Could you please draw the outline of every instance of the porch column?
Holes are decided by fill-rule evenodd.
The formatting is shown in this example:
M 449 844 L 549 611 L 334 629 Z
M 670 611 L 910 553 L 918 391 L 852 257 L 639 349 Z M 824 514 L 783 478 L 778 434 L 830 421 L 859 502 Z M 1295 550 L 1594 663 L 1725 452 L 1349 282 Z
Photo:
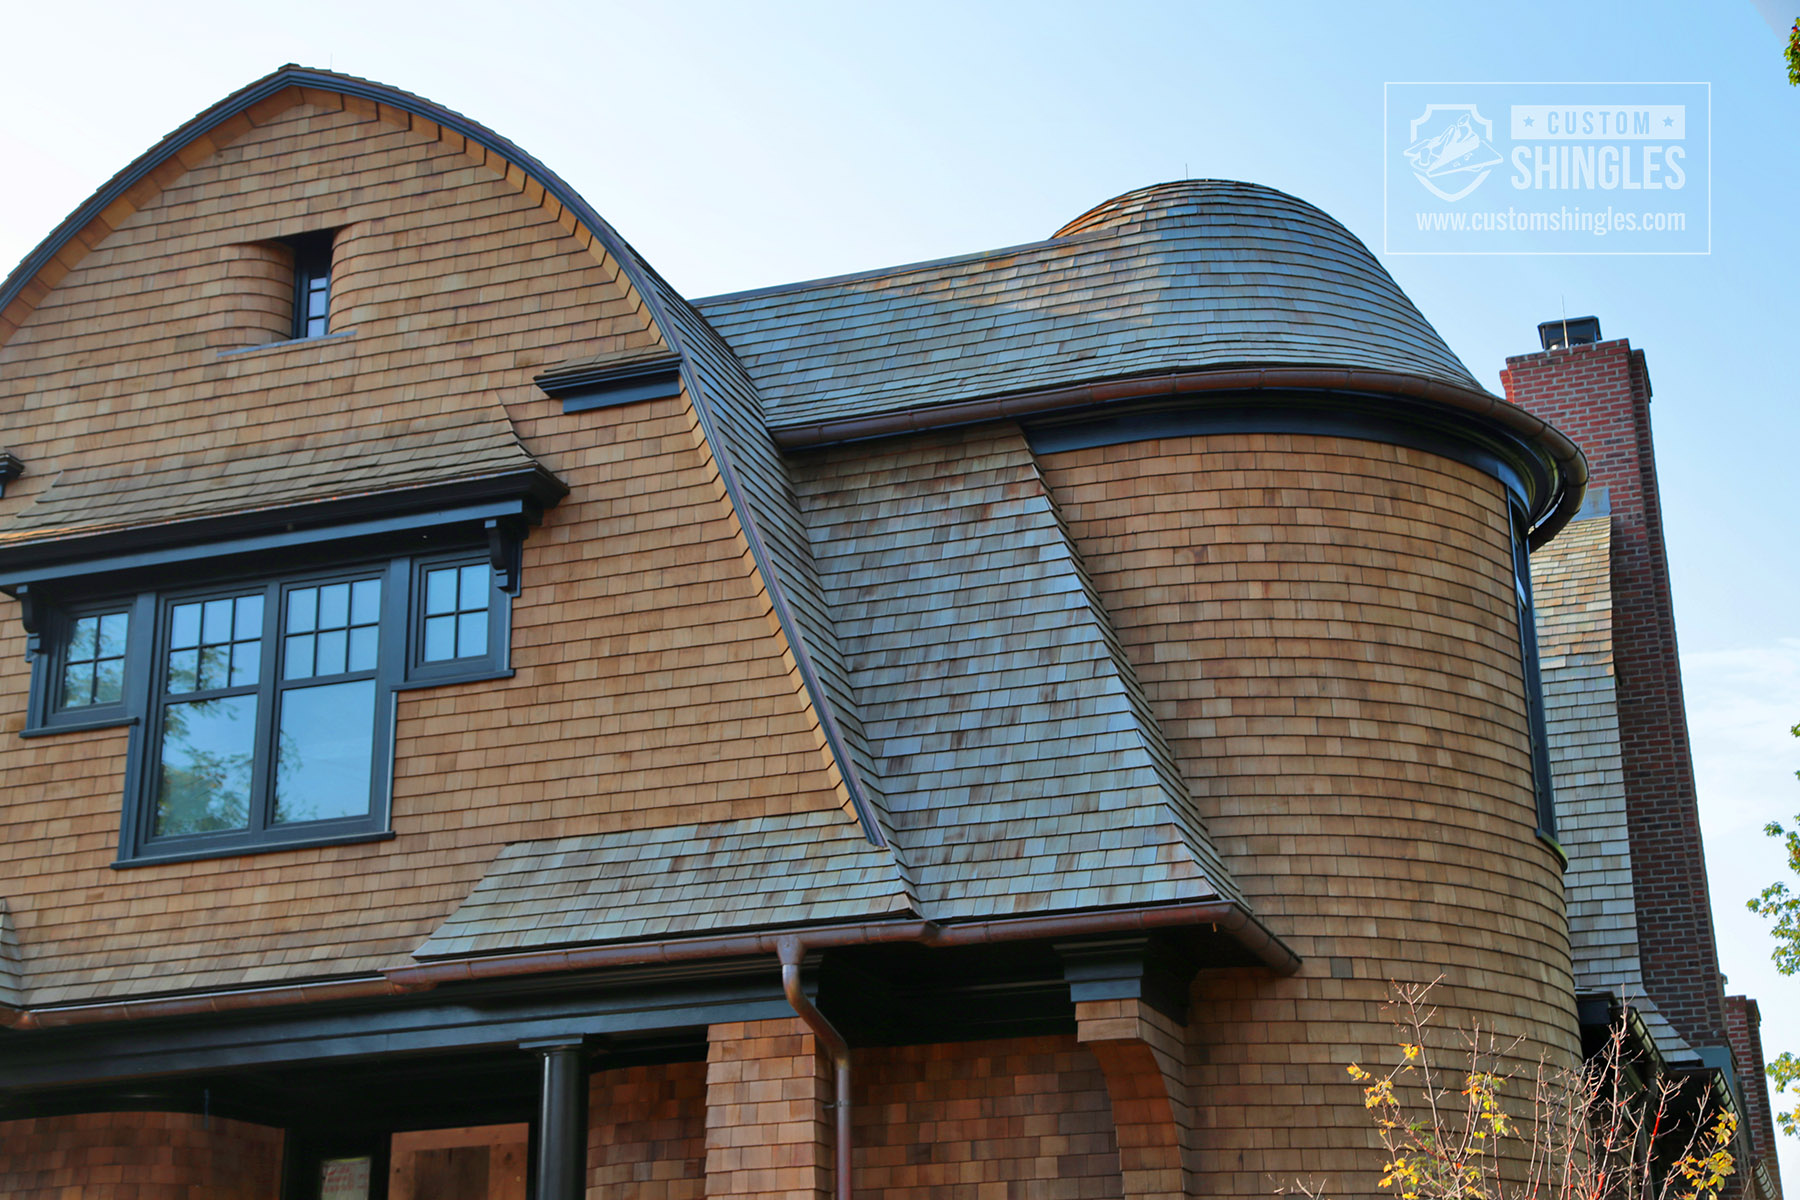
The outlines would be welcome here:
M 830 1064 L 810 1029 L 797 1017 L 711 1025 L 708 1033 L 705 1196 L 710 1200 L 826 1200 L 831 1184 Z
M 523 1048 L 536 1051 L 541 1056 L 542 1068 L 538 1122 L 539 1138 L 535 1167 L 535 1196 L 540 1200 L 584 1200 L 586 1193 L 587 1106 L 589 1086 L 582 1043 L 575 1041 L 527 1043 Z

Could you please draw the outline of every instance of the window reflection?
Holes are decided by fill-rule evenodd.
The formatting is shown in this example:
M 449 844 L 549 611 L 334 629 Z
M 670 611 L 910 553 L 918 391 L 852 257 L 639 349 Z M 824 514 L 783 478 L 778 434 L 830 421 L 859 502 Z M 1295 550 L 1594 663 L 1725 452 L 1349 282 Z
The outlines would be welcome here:
M 64 708 L 84 707 L 119 703 L 122 698 L 124 661 L 129 614 L 117 612 L 81 617 L 74 622 L 65 654 L 60 704 Z
M 482 656 L 488 652 L 488 612 L 492 581 L 491 568 L 484 563 L 464 566 L 433 569 L 425 571 L 425 615 L 422 660 L 429 662 Z
M 284 823 L 363 815 L 369 812 L 372 771 L 375 683 L 372 679 L 289 689 L 282 696 L 276 771 L 275 823 Z
M 248 828 L 255 732 L 256 698 L 253 694 L 168 704 L 163 712 L 159 774 L 153 831 L 156 836 L 171 836 Z

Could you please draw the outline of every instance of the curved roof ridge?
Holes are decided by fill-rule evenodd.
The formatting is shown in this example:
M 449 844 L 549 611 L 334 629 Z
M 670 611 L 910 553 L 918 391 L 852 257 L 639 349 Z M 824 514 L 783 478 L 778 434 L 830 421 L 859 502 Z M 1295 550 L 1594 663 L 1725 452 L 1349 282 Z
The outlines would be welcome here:
M 706 380 L 683 347 L 681 335 L 668 311 L 672 304 L 688 305 L 566 181 L 506 138 L 470 118 L 414 94 L 368 79 L 289 64 L 233 93 L 179 126 L 117 173 L 71 213 L 0 284 L 0 317 L 70 242 L 138 184 L 208 132 L 289 88 L 312 88 L 387 105 L 452 130 L 513 165 L 545 188 L 615 261 L 648 312 L 659 338 L 680 356 L 680 373 L 728 497 L 745 533 L 757 571 L 769 593 L 784 636 L 793 653 L 810 703 L 818 714 L 825 739 L 866 837 L 877 846 L 892 847 L 834 717 L 832 700 L 814 668 L 775 561 L 759 531 L 757 518 L 708 403 Z M 720 339 L 720 347 L 735 359 L 737 355 Z
M 1148 210 L 1151 206 L 1144 202 L 1156 197 L 1174 201 L 1178 198 L 1196 197 L 1221 192 L 1237 191 L 1265 197 L 1298 207 L 1325 219 L 1352 237 L 1350 231 L 1323 209 L 1302 198 L 1274 187 L 1249 181 L 1218 178 L 1203 178 L 1166 181 L 1137 188 L 1102 201 L 1066 223 L 1046 240 L 1053 240 L 1125 224 L 1126 220 L 1108 220 L 1108 218 Z
M 220 100 L 167 134 L 103 184 L 66 218 L 0 282 L 0 315 L 4 313 L 32 281 L 85 228 L 182 149 L 224 123 L 290 88 L 313 88 L 385 104 L 423 118 L 469 138 L 517 166 L 566 207 L 621 264 L 634 288 L 643 291 L 637 274 L 646 266 L 640 256 L 564 179 L 508 139 L 471 118 L 415 94 L 368 79 L 289 63 Z

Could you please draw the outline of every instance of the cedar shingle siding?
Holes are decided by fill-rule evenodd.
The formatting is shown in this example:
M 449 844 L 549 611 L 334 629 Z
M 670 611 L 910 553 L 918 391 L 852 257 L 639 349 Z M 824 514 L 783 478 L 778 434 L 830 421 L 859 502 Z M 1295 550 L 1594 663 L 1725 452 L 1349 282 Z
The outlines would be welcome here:
M 1605 597 L 1605 526 L 1571 526 L 1587 468 L 1567 438 L 1484 392 L 1365 248 L 1325 213 L 1266 187 L 1203 181 L 1147 188 L 1099 206 L 1050 239 L 1001 251 L 689 303 L 544 166 L 468 119 L 377 84 L 288 67 L 185 125 L 105 188 L 0 288 L 0 447 L 26 464 L 0 504 L 0 851 L 0 1167 L 24 1195 L 317 1197 L 325 1165 L 404 1190 L 441 1177 L 471 1196 L 515 1194 L 525 1122 L 542 1200 L 576 1196 L 816 1198 L 839 1186 L 840 1117 L 857 1190 L 883 1198 L 1257 1196 L 1300 1175 L 1361 1183 L 1380 1162 L 1348 1062 L 1381 1058 L 1389 982 L 1435 979 L 1442 1022 L 1519 1036 L 1517 1065 L 1579 1056 L 1578 987 L 1635 967 Z M 389 562 L 380 629 L 393 732 L 374 752 L 392 804 L 373 834 L 155 856 L 156 777 L 167 599 L 199 584 Z M 419 562 L 449 550 L 498 571 L 490 615 L 511 633 L 479 674 L 416 674 Z M 1539 834 L 1511 538 L 1536 527 L 1541 633 L 1571 872 Z M 119 705 L 57 709 L 68 613 L 133 612 Z M 269 616 L 258 697 L 266 747 L 242 768 L 270 779 L 341 751 L 273 722 L 279 614 Z M 293 238 L 331 233 L 330 335 L 292 340 Z M 147 1130 L 180 1147 L 151 1165 Z

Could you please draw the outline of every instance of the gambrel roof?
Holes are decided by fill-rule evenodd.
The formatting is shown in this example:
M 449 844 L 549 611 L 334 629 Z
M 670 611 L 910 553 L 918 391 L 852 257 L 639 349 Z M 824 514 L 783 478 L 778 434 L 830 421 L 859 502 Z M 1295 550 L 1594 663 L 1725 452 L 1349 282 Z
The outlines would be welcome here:
M 1011 415 L 1103 411 L 1113 400 L 1151 398 L 1250 405 L 1306 394 L 1395 407 L 1471 431 L 1521 479 L 1543 537 L 1568 517 L 1583 482 L 1580 454 L 1554 431 L 1483 391 L 1363 245 L 1318 209 L 1266 187 L 1194 180 L 1143 189 L 1104 203 L 1047 240 L 1004 250 L 689 303 L 555 174 L 491 131 L 415 96 L 343 76 L 288 66 L 187 123 L 103 188 L 0 286 L 0 340 L 17 332 L 59 279 L 143 204 L 291 95 L 366 106 L 407 133 L 448 143 L 545 209 L 611 275 L 634 323 L 599 350 L 584 344 L 563 368 L 652 361 L 672 366 L 743 556 L 833 779 L 838 809 L 649 824 L 623 833 L 524 838 L 508 847 L 417 952 L 426 957 L 485 955 L 578 944 L 905 915 L 943 922 L 1205 902 L 1248 909 L 1198 815 L 1193 797 L 1034 457 L 1034 429 Z M 0 567 L 38 555 L 69 560 L 96 534 L 139 526 L 154 508 L 161 538 L 181 538 L 184 523 L 278 508 L 283 517 L 349 495 L 391 497 L 485 475 L 548 476 L 556 447 L 534 444 L 509 415 L 526 403 L 561 408 L 523 366 L 514 378 L 485 376 L 406 423 L 356 420 L 351 404 L 296 442 L 275 422 L 262 438 L 168 458 L 142 474 L 65 447 L 27 488 L 0 528 Z M 930 432 L 902 444 L 858 441 L 907 429 Z

